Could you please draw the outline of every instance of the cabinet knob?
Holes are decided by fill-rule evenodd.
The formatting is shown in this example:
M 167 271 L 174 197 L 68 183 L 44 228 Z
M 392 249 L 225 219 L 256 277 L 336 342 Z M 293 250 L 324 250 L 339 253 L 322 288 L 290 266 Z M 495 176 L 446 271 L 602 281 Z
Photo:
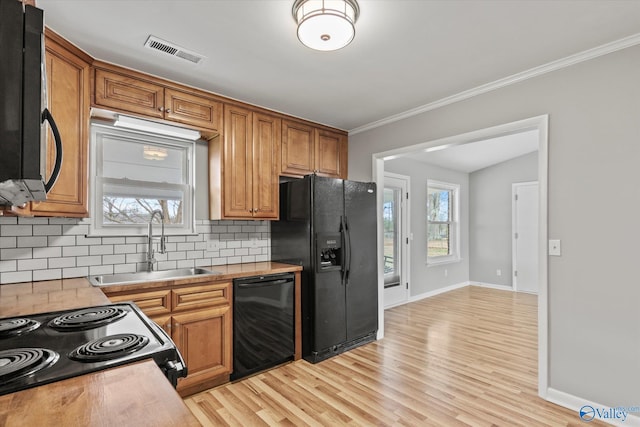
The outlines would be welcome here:
M 158 110 L 161 112 L 165 111 L 164 110 L 164 107 L 160 106 L 159 108 L 158 106 Z
M 166 113 L 170 113 L 171 111 L 168 107 L 165 111 Z

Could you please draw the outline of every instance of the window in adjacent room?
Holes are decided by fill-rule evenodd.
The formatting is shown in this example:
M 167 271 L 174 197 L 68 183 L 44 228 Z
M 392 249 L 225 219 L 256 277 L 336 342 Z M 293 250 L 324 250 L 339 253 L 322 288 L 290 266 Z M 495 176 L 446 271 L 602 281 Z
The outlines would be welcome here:
M 427 186 L 427 263 L 430 264 L 444 262 L 451 262 L 459 260 L 459 254 L 458 249 L 459 243 L 458 207 L 459 189 L 460 185 L 428 180 Z
M 194 141 L 138 131 L 124 130 L 107 125 L 92 123 L 92 214 L 91 235 L 143 235 L 147 233 L 147 226 L 153 211 L 159 210 L 163 213 L 166 234 L 194 234 L 194 178 L 193 161 Z

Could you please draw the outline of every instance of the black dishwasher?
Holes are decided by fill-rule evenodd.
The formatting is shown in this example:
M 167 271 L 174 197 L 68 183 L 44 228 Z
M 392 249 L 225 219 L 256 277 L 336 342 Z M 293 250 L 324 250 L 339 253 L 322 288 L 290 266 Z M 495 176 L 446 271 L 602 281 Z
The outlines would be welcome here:
M 231 375 L 231 380 L 236 380 L 293 359 L 294 355 L 294 273 L 286 273 L 238 279 L 233 280 L 233 371 Z

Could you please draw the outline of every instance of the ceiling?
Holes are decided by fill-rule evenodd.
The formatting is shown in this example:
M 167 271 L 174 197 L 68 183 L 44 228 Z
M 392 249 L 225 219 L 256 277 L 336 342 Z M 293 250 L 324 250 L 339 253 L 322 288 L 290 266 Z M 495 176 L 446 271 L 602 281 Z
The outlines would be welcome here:
M 539 143 L 538 129 L 535 129 L 468 143 L 450 146 L 436 147 L 436 149 L 417 150 L 395 158 L 405 158 L 465 173 L 470 173 L 527 154 L 538 151 Z
M 48 26 L 96 58 L 122 65 L 274 110 L 346 130 L 351 130 L 570 55 L 636 34 L 640 31 L 640 1 L 610 0 L 488 0 L 468 1 L 446 0 L 359 0 L 361 11 L 354 42 L 342 50 L 331 52 L 314 52 L 298 42 L 291 12 L 292 0 L 37 0 L 37 5 L 45 10 L 45 19 Z M 198 65 L 142 47 L 150 34 L 206 56 Z

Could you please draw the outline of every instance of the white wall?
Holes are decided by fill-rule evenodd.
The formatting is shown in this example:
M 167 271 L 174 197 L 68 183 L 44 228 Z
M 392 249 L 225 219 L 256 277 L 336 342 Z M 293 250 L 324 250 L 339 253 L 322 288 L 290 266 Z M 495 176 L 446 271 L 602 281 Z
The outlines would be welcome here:
M 410 223 L 409 231 L 414 236 L 410 244 L 410 296 L 416 296 L 448 286 L 465 282 L 469 280 L 469 211 L 468 206 L 469 188 L 469 181 L 468 174 L 431 165 L 408 159 L 401 158 L 393 160 L 385 161 L 385 171 L 411 176 L 410 201 Z M 460 227 L 460 252 L 461 260 L 457 262 L 427 266 L 427 229 L 426 225 L 427 209 L 427 179 L 460 185 L 459 203 Z
M 537 181 L 538 153 L 535 152 L 479 170 L 469 174 L 469 259 L 469 281 L 508 286 L 512 286 L 512 184 L 518 182 Z M 502 274 L 496 275 L 499 268 Z
M 549 114 L 548 228 L 550 238 L 562 240 L 562 257 L 549 257 L 548 289 L 549 293 L 549 387 L 605 405 L 637 405 L 640 400 L 640 289 L 637 270 L 640 199 L 640 167 L 640 46 L 635 46 L 524 81 L 450 105 L 377 128 L 350 136 L 349 149 L 349 179 L 371 180 L 372 154 L 537 116 Z M 607 208 L 598 208 L 598 202 L 607 202 Z

